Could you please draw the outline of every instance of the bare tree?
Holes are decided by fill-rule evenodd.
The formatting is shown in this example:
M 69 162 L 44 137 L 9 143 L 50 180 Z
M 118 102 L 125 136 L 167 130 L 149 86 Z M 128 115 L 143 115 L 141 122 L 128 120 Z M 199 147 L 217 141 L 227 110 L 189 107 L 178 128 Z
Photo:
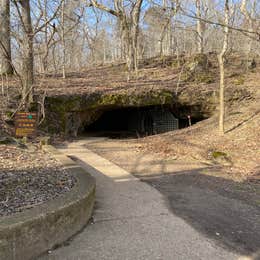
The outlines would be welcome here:
M 38 48 L 40 49 L 41 63 L 41 72 L 45 75 L 46 71 L 47 73 L 48 63 L 48 58 L 51 46 L 56 43 L 53 41 L 56 31 L 56 28 L 55 23 L 49 24 L 48 21 L 48 0 L 44 0 L 43 5 L 39 2 L 39 6 L 40 10 L 43 14 L 43 21 L 46 25 L 43 29 L 43 48 Z
M 29 110 L 30 105 L 33 101 L 33 94 L 34 72 L 34 64 L 33 41 L 33 36 L 34 36 L 33 32 L 31 16 L 30 0 L 24 0 L 18 2 L 14 1 L 19 16 L 23 31 L 22 46 L 22 98 L 25 110 Z
M 61 48 L 62 72 L 63 78 L 66 78 L 66 72 L 69 67 L 75 67 L 75 64 L 71 64 L 76 60 L 76 56 L 81 55 L 75 53 L 76 47 L 77 45 L 75 37 L 77 37 L 77 31 L 79 28 L 82 17 L 85 9 L 80 7 L 80 3 L 76 1 L 72 2 L 64 0 L 60 0 L 61 10 L 59 14 L 58 13 L 56 17 L 58 24 L 56 30 L 60 39 L 56 41 Z
M 0 74 L 10 74 L 14 71 L 13 70 L 11 63 L 11 55 L 10 34 L 10 4 L 9 0 L 0 0 Z
M 202 22 L 201 17 L 202 19 L 201 12 L 201 0 L 195 0 L 196 4 L 196 10 L 197 22 L 196 20 L 197 26 L 197 37 L 198 53 L 203 53 L 204 51 L 204 38 L 203 34 L 204 34 L 202 26 Z
M 42 22 L 41 21 L 44 16 L 44 12 L 40 12 L 39 16 L 35 20 L 35 24 L 33 29 L 32 22 L 32 14 L 31 9 L 30 0 L 11 0 L 15 8 L 18 19 L 19 27 L 20 31 L 14 34 L 18 41 L 21 46 L 22 51 L 21 55 L 22 67 L 21 72 L 22 98 L 22 104 L 25 110 L 29 109 L 33 101 L 34 87 L 34 39 L 36 34 L 40 32 L 55 19 L 60 8 L 60 4 L 52 14 L 52 16 Z
M 253 17 L 254 9 L 253 7 L 256 6 L 256 1 L 254 0 L 252 6 L 253 4 L 251 11 L 248 11 L 247 6 L 248 1 L 246 0 L 242 0 L 241 4 L 240 9 L 244 16 L 245 16 L 248 27 L 249 32 L 252 33 L 254 32 L 254 21 Z M 247 42 L 246 51 L 247 59 L 248 59 L 251 52 L 252 47 L 253 39 L 249 37 Z
M 64 80 L 66 77 L 66 50 L 65 33 L 65 0 L 62 2 L 61 15 L 61 33 L 62 49 L 63 54 L 62 57 L 62 73 Z
M 153 49 L 153 54 L 156 55 L 159 50 L 160 57 L 171 54 L 172 48 L 173 31 L 172 24 L 172 19 L 176 13 L 174 7 L 170 10 L 166 8 L 166 3 L 165 0 L 162 7 L 157 6 L 153 6 L 146 11 L 144 18 L 145 23 L 148 25 L 146 37 L 150 38 L 148 42 L 150 46 L 149 47 Z M 172 6 L 176 3 L 172 2 Z M 157 50 L 159 46 L 158 51 Z
M 124 45 L 124 49 L 126 57 L 126 61 L 128 69 L 130 72 L 138 69 L 138 42 L 139 26 L 140 14 L 143 0 L 137 0 L 130 3 L 130 11 L 128 11 L 128 4 L 124 5 L 124 1 L 118 0 L 114 0 L 114 9 L 108 7 L 100 3 L 95 0 L 90 0 L 92 6 L 109 13 L 117 17 L 120 26 L 122 41 Z
M 229 0 L 225 0 L 224 17 L 225 15 L 224 24 L 224 36 L 222 50 L 218 56 L 220 74 L 220 78 L 219 97 L 219 131 L 222 136 L 224 133 L 224 128 L 225 108 L 225 69 L 224 62 L 225 58 L 228 48 L 229 28 L 230 13 Z

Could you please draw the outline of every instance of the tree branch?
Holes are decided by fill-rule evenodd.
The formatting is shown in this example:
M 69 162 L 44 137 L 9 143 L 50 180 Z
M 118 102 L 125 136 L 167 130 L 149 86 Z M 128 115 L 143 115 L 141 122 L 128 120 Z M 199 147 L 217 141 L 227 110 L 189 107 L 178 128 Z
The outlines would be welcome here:
M 114 11 L 116 10 L 111 9 L 108 7 L 104 5 L 99 3 L 95 0 L 90 0 L 90 2 L 89 7 L 93 7 L 92 6 L 104 11 L 109 13 L 117 17 L 120 15 L 119 12 Z

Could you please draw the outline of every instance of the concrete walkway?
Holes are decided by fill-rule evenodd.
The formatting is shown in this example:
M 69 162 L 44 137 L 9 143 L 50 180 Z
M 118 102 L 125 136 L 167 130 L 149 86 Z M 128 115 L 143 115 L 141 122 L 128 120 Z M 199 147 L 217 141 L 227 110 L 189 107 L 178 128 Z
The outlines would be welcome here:
M 83 143 L 79 141 L 69 145 L 66 149 L 60 149 L 65 153 L 79 159 L 79 163 L 95 177 L 97 181 L 97 197 L 96 208 L 94 214 L 94 222 L 86 227 L 81 233 L 76 236 L 65 246 L 61 247 L 42 257 L 39 259 L 82 260 L 92 260 L 110 259 L 117 260 L 161 259 L 165 260 L 172 259 L 186 259 L 188 260 L 199 259 L 211 260 L 216 259 L 248 259 L 231 252 L 226 249 L 221 247 L 201 234 L 190 226 L 183 220 L 175 216 L 168 208 L 164 199 L 160 193 L 152 187 L 140 181 L 123 169 L 83 147 Z

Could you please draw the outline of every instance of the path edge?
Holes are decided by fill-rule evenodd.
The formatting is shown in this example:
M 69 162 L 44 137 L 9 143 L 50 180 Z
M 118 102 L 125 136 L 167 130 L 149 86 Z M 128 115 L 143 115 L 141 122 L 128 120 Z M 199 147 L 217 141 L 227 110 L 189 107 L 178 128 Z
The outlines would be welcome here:
M 65 155 L 52 146 L 48 145 L 42 147 L 45 152 L 51 153 L 54 158 L 60 161 L 66 171 L 78 180 L 72 190 L 63 194 L 57 198 L 35 207 L 13 215 L 0 218 L 0 259 L 17 260 L 21 259 L 25 260 L 34 259 L 48 250 L 63 243 L 84 228 L 89 221 L 92 215 L 95 200 L 96 180 L 88 172 Z

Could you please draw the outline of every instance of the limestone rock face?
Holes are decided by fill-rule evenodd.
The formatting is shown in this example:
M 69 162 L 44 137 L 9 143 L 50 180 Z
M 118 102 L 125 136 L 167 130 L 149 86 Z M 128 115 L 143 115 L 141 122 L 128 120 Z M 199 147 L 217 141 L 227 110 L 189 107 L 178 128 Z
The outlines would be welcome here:
M 182 92 L 177 95 L 174 90 L 170 91 L 168 90 L 144 91 L 137 94 L 129 92 L 117 94 L 118 93 L 102 94 L 93 96 L 89 95 L 74 95 L 68 96 L 64 95 L 46 98 L 46 119 L 42 129 L 50 133 L 61 133 L 67 136 L 76 136 L 88 126 L 100 118 L 101 115 L 106 111 L 123 108 L 157 106 L 169 106 L 181 117 L 185 117 L 187 113 L 192 115 L 194 117 L 209 117 L 214 113 L 216 106 L 216 102 L 215 93 L 211 91 L 206 95 L 202 96 L 193 92 Z
M 242 62 L 242 64 L 245 68 L 246 69 L 252 70 L 253 69 L 257 67 L 256 60 L 253 58 L 249 58 Z
M 181 76 L 182 81 L 186 82 L 190 82 L 192 81 L 198 83 L 204 83 L 209 84 L 214 82 L 215 80 L 215 75 L 208 69 L 211 67 L 211 63 L 210 63 L 206 54 L 196 54 L 189 61 L 188 60 L 184 66 L 184 71 L 182 77 Z
M 42 128 L 51 134 L 56 133 L 63 134 L 69 136 L 76 136 L 87 127 L 99 119 L 105 112 L 116 109 L 131 108 L 142 108 L 150 106 L 167 106 L 174 115 L 179 119 L 187 119 L 187 114 L 194 118 L 201 119 L 210 117 L 217 111 L 218 103 L 218 75 L 214 60 L 209 61 L 209 56 L 202 54 L 196 54 L 189 60 L 182 59 L 182 69 L 171 66 L 154 72 L 151 68 L 150 74 L 139 75 L 141 79 L 133 80 L 128 82 L 122 77 L 114 81 L 110 78 L 100 82 L 96 75 L 93 79 L 93 88 L 89 87 L 90 82 L 82 80 L 81 92 L 71 90 L 71 91 L 66 90 L 48 95 L 45 100 L 45 104 L 46 118 Z M 241 85 L 234 82 L 226 90 L 226 100 L 227 104 L 231 104 L 251 94 Z M 159 76 L 154 75 L 155 72 L 160 72 Z M 231 86 L 236 84 L 235 88 Z
M 186 118 L 188 114 L 193 118 L 207 118 L 211 116 L 217 111 L 218 103 L 218 92 L 213 88 L 209 89 L 206 85 L 204 89 L 196 88 L 196 84 L 192 90 L 188 88 L 176 94 L 174 87 L 170 90 L 164 89 L 151 91 L 143 90 L 137 94 L 135 91 L 131 92 L 117 93 L 102 93 L 93 95 L 89 94 L 79 95 L 63 95 L 46 97 L 46 119 L 42 127 L 43 129 L 51 134 L 56 133 L 63 134 L 67 136 L 76 136 L 88 126 L 98 120 L 104 112 L 115 109 L 139 107 L 158 106 L 167 106 L 177 118 Z M 236 89 L 226 89 L 226 101 L 228 105 L 239 100 L 244 97 L 248 97 L 251 95 L 245 89 L 236 87 Z
M 197 73 L 207 71 L 210 65 L 207 55 L 203 54 L 197 54 L 192 57 L 191 61 L 189 61 L 186 65 L 186 70 L 187 70 L 192 73 Z

